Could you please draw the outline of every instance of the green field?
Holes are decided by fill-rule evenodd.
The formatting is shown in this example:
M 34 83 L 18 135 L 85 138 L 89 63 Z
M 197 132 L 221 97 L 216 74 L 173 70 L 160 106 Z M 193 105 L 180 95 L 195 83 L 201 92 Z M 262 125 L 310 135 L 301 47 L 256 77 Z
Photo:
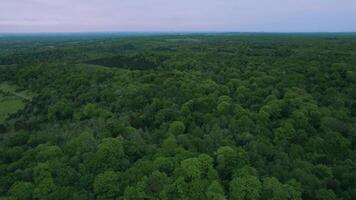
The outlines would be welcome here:
M 31 101 L 32 95 L 29 91 L 25 90 L 21 90 L 15 85 L 10 84 L 6 83 L 1 83 L 0 86 L 0 123 L 4 122 L 8 116 L 16 112 L 24 107 L 27 101 Z

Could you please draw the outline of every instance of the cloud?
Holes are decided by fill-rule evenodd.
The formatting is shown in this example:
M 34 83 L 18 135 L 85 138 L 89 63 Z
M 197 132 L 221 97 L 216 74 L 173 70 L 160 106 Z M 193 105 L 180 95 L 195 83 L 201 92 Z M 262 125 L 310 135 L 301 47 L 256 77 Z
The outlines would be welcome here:
M 187 31 L 191 30 L 196 31 L 272 31 L 279 30 L 290 31 L 297 27 L 301 31 L 315 30 L 315 24 L 327 24 L 332 19 L 328 27 L 323 25 L 323 30 L 338 31 L 355 29 L 356 13 L 356 1 L 350 0 L 265 0 L 182 0 L 178 1 L 168 0 L 2 0 L 0 10 L 0 31 L 11 31 L 2 25 L 18 26 L 16 30 L 26 31 L 30 26 L 36 27 L 43 27 L 48 26 L 51 31 L 57 26 L 59 31 L 77 29 L 72 27 L 85 27 L 91 30 L 106 30 L 127 31 Z

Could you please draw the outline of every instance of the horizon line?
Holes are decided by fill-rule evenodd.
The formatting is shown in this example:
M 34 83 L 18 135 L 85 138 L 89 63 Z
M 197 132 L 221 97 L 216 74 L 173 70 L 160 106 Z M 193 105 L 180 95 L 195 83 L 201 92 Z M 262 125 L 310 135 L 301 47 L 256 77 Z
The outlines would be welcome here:
M 14 32 L 8 31 L 10 32 L 0 32 L 0 34 L 78 34 L 82 33 L 89 34 L 105 33 L 116 34 L 192 34 L 190 33 L 197 34 L 212 34 L 210 33 L 217 34 L 245 34 L 243 33 L 252 34 L 250 33 L 257 34 L 261 34 L 259 33 L 266 34 L 313 34 L 318 33 L 325 34 L 334 33 L 339 34 L 337 33 L 346 34 L 352 34 L 356 33 L 356 31 L 37 31 L 32 31 Z

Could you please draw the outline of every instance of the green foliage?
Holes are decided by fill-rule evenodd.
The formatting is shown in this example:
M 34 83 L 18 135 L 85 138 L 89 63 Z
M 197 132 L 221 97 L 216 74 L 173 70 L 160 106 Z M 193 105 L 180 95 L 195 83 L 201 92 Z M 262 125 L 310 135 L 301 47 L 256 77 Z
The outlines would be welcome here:
M 180 199 L 195 199 L 222 200 L 226 199 L 295 200 L 356 199 L 355 147 L 356 95 L 355 83 L 356 69 L 356 37 L 351 34 L 284 34 L 175 35 L 116 38 L 99 34 L 95 36 L 40 37 L 34 36 L 1 37 L 0 45 L 0 199 L 159 199 L 163 200 Z
M 176 135 L 183 134 L 185 129 L 185 127 L 184 123 L 179 121 L 176 121 L 170 124 L 168 132 L 173 134 Z
M 99 108 L 97 105 L 90 103 L 84 106 L 83 107 L 76 116 L 77 119 L 80 120 L 86 119 L 99 118 L 106 119 L 112 117 L 112 113 L 103 109 Z M 68 113 L 71 112 L 66 110 L 71 108 L 65 107 L 67 108 L 62 108 L 62 112 Z M 64 104 L 63 104 L 63 106 L 68 106 Z M 63 113 L 62 115 L 64 115 Z
M 230 184 L 230 199 L 243 200 L 250 200 L 259 199 L 261 190 L 261 183 L 257 177 L 249 175 L 244 175 L 246 176 L 240 176 L 233 179 Z
M 292 186 L 287 184 L 283 184 L 279 182 L 276 178 L 266 178 L 263 180 L 262 191 L 262 195 L 263 199 L 282 200 L 282 199 L 291 200 L 301 200 L 301 193 L 298 191 Z
M 337 198 L 335 194 L 332 190 L 323 189 L 319 189 L 321 190 L 316 191 L 316 199 L 319 200 L 336 200 Z
M 42 162 L 50 160 L 57 159 L 61 158 L 63 154 L 61 149 L 57 146 L 50 146 L 44 145 L 40 145 L 35 149 L 38 151 L 37 156 L 37 160 L 40 162 Z
M 224 180 L 228 180 L 229 177 L 231 177 L 233 172 L 239 161 L 236 159 L 238 159 L 236 150 L 233 149 L 233 148 L 226 146 L 224 147 L 220 147 L 217 151 L 217 169 L 220 174 L 220 176 L 224 178 Z
M 48 176 L 50 177 L 46 177 L 38 181 L 38 182 L 36 185 L 34 190 L 33 191 L 33 198 L 38 199 L 46 198 L 48 195 L 55 191 L 56 187 L 56 186 L 52 178 L 52 177 Z
M 217 181 L 213 181 L 207 189 L 206 194 L 208 200 L 225 200 L 226 198 L 225 199 L 224 191 L 221 185 Z
M 117 170 L 123 168 L 123 159 L 125 155 L 123 145 L 121 140 L 120 139 L 112 138 L 106 138 L 98 145 L 97 150 L 95 156 L 95 161 L 96 165 L 102 168 Z
M 15 182 L 11 187 L 8 192 L 8 194 L 16 199 L 21 200 L 28 200 L 32 199 L 32 192 L 34 188 L 34 186 L 32 183 L 28 182 Z
M 119 175 L 113 171 L 106 171 L 102 173 L 101 173 L 96 176 L 93 184 L 93 188 L 96 195 L 97 199 L 114 199 L 120 194 L 119 179 Z
M 64 147 L 65 153 L 70 154 L 68 155 L 82 154 L 86 152 L 89 152 L 94 150 L 96 146 L 96 141 L 92 134 L 90 133 L 85 131 L 69 141 L 68 142 Z
M 53 117 L 57 119 L 65 119 L 71 117 L 73 113 L 72 108 L 69 104 L 68 106 L 68 102 L 62 101 L 57 101 L 54 105 L 48 108 L 48 116 L 49 118 Z

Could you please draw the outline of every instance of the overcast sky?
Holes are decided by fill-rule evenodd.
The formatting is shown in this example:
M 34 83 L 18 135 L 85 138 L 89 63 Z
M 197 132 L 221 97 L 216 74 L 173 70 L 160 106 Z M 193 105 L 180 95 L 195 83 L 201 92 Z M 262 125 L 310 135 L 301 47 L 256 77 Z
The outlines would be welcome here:
M 129 32 L 133 31 L 156 32 L 165 31 L 169 32 L 186 31 L 211 31 L 224 32 L 228 31 L 251 32 L 356 32 L 356 0 L 0 0 L 0 32 L 89 32 L 108 31 Z

